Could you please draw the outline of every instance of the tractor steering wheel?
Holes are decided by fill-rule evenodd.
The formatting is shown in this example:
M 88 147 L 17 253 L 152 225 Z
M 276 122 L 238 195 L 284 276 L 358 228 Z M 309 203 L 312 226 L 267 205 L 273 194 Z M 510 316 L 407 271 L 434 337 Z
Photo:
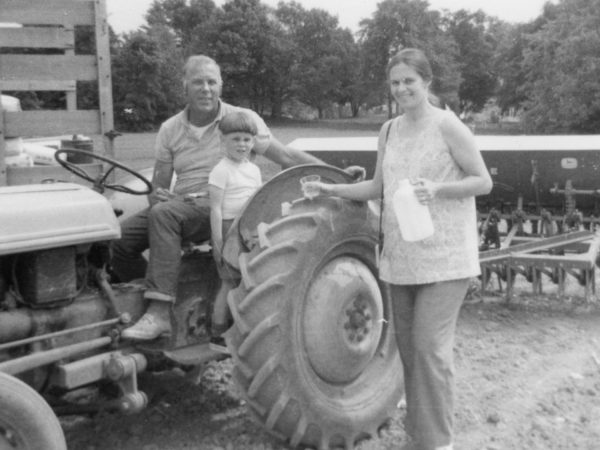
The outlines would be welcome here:
M 110 158 L 99 155 L 88 151 L 72 149 L 63 149 L 55 151 L 55 159 L 61 166 L 78 176 L 92 183 L 94 189 L 102 194 L 106 188 L 125 193 L 136 195 L 146 195 L 152 192 L 152 184 L 142 175 L 138 172 Z M 105 173 L 102 169 L 96 178 L 93 177 L 80 166 L 60 157 L 62 155 L 69 155 L 92 158 L 108 164 L 109 168 Z M 145 189 L 140 190 L 136 190 L 120 184 L 111 184 L 107 183 L 107 177 L 116 169 L 120 169 L 134 176 L 142 181 L 145 185 Z

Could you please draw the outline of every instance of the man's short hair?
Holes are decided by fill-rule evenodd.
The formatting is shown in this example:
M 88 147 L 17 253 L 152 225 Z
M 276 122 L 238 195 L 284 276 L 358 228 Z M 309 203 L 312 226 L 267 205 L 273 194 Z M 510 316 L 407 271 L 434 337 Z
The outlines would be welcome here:
M 216 67 L 219 73 L 219 77 L 221 78 L 221 72 L 220 67 L 217 62 L 213 59 L 205 55 L 194 55 L 187 58 L 183 68 L 184 81 L 188 78 L 189 73 L 193 67 L 209 65 Z
M 249 113 L 241 111 L 225 114 L 219 122 L 218 128 L 224 135 L 237 132 L 241 132 L 248 133 L 254 136 L 256 136 L 258 132 L 257 126 L 255 121 Z

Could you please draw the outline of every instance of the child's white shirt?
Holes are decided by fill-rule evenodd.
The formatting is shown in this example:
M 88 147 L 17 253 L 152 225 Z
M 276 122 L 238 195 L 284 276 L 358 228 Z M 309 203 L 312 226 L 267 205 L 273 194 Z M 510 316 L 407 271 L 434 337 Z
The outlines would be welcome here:
M 257 165 L 247 160 L 239 162 L 234 161 L 224 156 L 210 173 L 208 183 L 223 190 L 222 219 L 227 220 L 234 219 L 239 213 L 246 202 L 262 184 L 261 172 Z

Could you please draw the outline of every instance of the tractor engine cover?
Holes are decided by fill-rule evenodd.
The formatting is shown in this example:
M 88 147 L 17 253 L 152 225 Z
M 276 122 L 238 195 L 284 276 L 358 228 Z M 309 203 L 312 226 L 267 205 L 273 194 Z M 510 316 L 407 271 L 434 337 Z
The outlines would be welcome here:
M 0 187 L 0 256 L 73 246 L 101 241 L 116 239 L 120 237 L 120 228 L 119 223 L 109 201 L 100 194 L 84 186 L 68 183 L 43 184 Z

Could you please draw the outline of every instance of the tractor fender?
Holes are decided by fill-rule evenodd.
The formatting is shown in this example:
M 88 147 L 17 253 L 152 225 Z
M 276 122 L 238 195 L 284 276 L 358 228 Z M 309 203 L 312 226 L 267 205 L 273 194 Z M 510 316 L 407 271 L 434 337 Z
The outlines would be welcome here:
M 261 187 L 246 203 L 244 207 L 230 228 L 224 242 L 223 257 L 230 265 L 239 270 L 238 258 L 242 252 L 250 250 L 256 244 L 258 237 L 257 226 L 261 223 L 270 223 L 275 220 L 282 217 L 282 208 L 303 196 L 300 185 L 300 179 L 305 176 L 315 174 L 320 175 L 323 182 L 334 183 L 347 183 L 352 182 L 351 176 L 342 170 L 333 166 L 309 164 L 292 167 L 281 172 L 265 183 Z

